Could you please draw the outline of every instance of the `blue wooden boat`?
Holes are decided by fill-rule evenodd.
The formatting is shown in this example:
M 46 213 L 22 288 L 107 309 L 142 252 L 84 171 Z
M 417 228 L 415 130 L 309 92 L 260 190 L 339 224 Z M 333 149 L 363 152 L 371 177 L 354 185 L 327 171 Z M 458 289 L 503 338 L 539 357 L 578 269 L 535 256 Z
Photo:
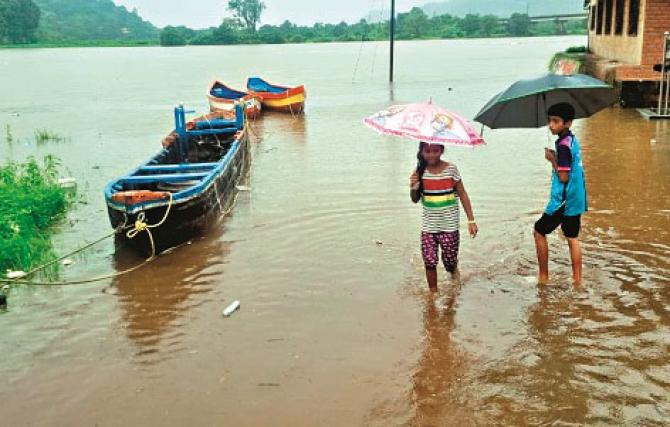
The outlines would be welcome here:
M 185 242 L 202 233 L 211 222 L 219 218 L 232 204 L 238 180 L 245 173 L 248 163 L 248 138 L 242 106 L 238 102 L 233 113 L 211 113 L 186 122 L 184 106 L 174 107 L 175 129 L 163 141 L 163 150 L 126 175 L 114 180 L 107 185 L 104 191 L 111 227 L 125 229 L 119 236 L 144 254 L 156 254 Z
M 215 79 L 210 85 L 207 94 L 211 111 L 230 111 L 234 109 L 234 105 L 238 102 L 244 102 L 246 113 L 248 118 L 256 118 L 261 113 L 261 103 L 259 98 L 248 93 L 234 89 Z

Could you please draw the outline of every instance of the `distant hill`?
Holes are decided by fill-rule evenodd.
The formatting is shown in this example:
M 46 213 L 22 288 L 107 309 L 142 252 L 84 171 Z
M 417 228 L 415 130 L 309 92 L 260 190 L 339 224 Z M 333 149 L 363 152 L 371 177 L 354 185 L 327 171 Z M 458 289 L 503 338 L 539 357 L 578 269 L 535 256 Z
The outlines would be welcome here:
M 468 14 L 476 14 L 485 15 L 490 14 L 502 17 L 508 17 L 515 13 L 527 13 L 531 16 L 576 13 L 584 12 L 584 0 L 497 0 L 493 1 L 489 0 L 449 0 L 440 2 L 433 2 L 425 4 L 423 8 L 428 16 L 448 14 L 456 16 L 462 17 Z
M 41 8 L 41 15 L 40 24 L 37 31 L 37 36 L 40 41 L 56 42 L 61 41 L 80 41 L 103 40 L 123 41 L 146 40 L 158 40 L 159 30 L 150 23 L 142 19 L 135 11 L 131 12 L 122 6 L 117 6 L 110 0 L 32 0 Z
M 584 12 L 584 0 L 446 0 L 446 1 L 426 3 L 422 8 L 429 17 L 439 15 L 449 14 L 461 18 L 468 14 L 491 15 L 506 18 L 515 13 L 527 13 L 531 16 L 578 13 Z M 369 13 L 365 18 L 370 22 L 379 22 L 383 20 L 387 20 L 390 13 L 389 8 L 382 11 L 376 10 Z

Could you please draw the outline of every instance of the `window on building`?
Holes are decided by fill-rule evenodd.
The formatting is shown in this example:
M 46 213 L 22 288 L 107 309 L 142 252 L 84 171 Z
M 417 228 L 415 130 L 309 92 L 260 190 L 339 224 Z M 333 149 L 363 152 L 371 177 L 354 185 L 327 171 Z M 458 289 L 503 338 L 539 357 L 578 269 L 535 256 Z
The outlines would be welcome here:
M 615 15 L 615 34 L 620 36 L 623 32 L 624 20 L 624 0 L 616 0 Z
M 604 0 L 599 0 L 597 6 L 597 12 L 596 33 L 598 34 L 602 34 L 603 24 L 603 22 Z
M 605 0 L 605 25 L 604 32 L 606 35 L 610 35 L 612 31 L 613 13 L 613 0 Z
M 590 11 L 590 29 L 591 31 L 595 31 L 596 27 L 596 6 L 591 6 Z
M 630 0 L 629 8 L 628 25 L 628 35 L 637 35 L 638 30 L 639 16 L 639 8 L 640 4 L 639 0 Z

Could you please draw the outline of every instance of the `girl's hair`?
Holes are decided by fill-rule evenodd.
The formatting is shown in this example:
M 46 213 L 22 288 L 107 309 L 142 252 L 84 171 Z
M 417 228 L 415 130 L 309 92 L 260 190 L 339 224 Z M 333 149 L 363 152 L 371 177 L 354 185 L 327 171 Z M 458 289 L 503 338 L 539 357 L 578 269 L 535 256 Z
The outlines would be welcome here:
M 419 145 L 417 156 L 418 161 L 416 170 L 419 178 L 419 183 L 420 183 L 418 191 L 419 195 L 423 193 L 423 183 L 422 178 L 427 166 L 426 162 L 422 155 L 422 150 L 428 143 L 421 141 Z

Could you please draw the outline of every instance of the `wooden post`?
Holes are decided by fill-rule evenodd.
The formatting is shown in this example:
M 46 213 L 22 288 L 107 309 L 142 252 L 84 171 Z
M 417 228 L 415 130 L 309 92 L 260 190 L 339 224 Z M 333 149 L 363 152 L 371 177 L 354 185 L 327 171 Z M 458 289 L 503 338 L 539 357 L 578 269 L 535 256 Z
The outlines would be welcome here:
M 662 67 L 660 83 L 659 97 L 658 101 L 657 114 L 662 114 L 661 110 L 663 106 L 663 100 L 665 92 L 664 84 L 666 83 L 667 77 L 666 73 L 669 71 L 666 68 L 666 62 L 668 55 L 668 42 L 669 32 L 665 32 L 664 35 L 663 51 L 662 60 Z M 667 101 L 665 106 L 667 110 Z
M 667 62 L 670 57 L 669 49 L 670 49 L 669 43 L 670 37 L 670 32 L 666 31 L 664 34 L 665 38 L 664 44 L 666 49 L 664 52 L 663 60 L 663 64 L 665 68 L 664 72 L 665 72 L 666 81 L 665 84 L 666 88 L 665 99 L 665 107 L 664 105 L 665 111 L 664 113 L 667 117 L 668 113 L 668 110 L 670 94 L 670 71 L 667 67 Z
M 391 0 L 391 5 L 390 28 L 390 52 L 389 75 L 389 82 L 393 84 L 394 76 L 394 49 L 395 27 L 395 0 Z

